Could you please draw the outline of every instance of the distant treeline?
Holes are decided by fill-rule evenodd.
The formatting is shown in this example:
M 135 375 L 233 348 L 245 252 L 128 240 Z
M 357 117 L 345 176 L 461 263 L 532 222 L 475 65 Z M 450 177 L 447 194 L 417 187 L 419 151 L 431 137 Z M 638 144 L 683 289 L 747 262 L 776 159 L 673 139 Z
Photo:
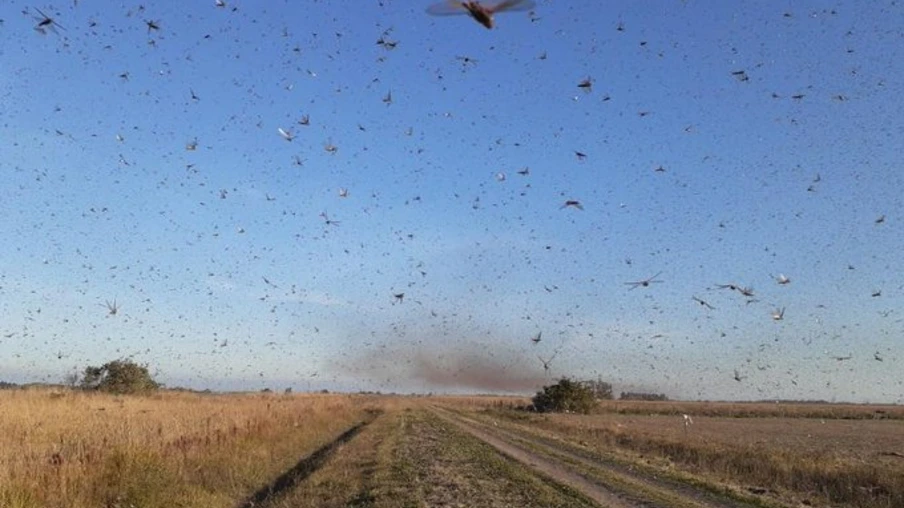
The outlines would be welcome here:
M 820 405 L 835 404 L 847 404 L 858 405 L 855 403 L 846 403 L 848 402 L 835 403 L 823 400 L 806 400 L 784 399 L 771 399 L 767 400 L 753 401 L 753 403 L 761 403 L 784 404 L 816 404 Z
M 620 396 L 620 400 L 632 400 L 655 401 L 669 401 L 668 397 L 664 394 L 660 394 L 639 392 L 621 392 Z
M 43 388 L 58 389 L 62 389 L 67 388 L 63 385 L 58 383 L 51 383 L 35 382 L 19 384 L 10 382 L 0 381 L 0 390 L 6 389 L 8 390 L 19 389 L 23 390 L 30 389 L 39 389 Z

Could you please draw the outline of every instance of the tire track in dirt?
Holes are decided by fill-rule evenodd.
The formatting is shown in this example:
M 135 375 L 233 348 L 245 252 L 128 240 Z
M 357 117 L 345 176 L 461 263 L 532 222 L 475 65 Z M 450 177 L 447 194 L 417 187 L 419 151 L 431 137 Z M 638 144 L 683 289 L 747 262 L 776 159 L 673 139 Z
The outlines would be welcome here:
M 372 411 L 366 419 L 348 429 L 333 440 L 318 449 L 281 474 L 271 483 L 262 487 L 249 497 L 238 504 L 236 508 L 254 508 L 270 501 L 287 492 L 322 467 L 335 451 L 342 445 L 350 441 L 379 416 L 382 412 Z
M 409 478 L 408 488 L 417 492 L 419 503 L 415 506 L 506 508 L 514 507 L 535 508 L 570 508 L 599 506 L 598 502 L 582 494 L 578 490 L 560 482 L 554 482 L 518 461 L 499 453 L 494 447 L 421 405 L 406 415 L 407 424 L 395 460 L 411 466 L 413 474 Z
M 572 452 L 562 447 L 561 443 L 555 443 L 529 434 L 498 428 L 445 409 L 433 407 L 433 411 L 441 418 L 455 424 L 505 454 L 556 481 L 570 485 L 601 504 L 608 506 L 684 507 L 703 508 L 750 508 L 758 505 L 730 498 L 677 481 L 658 477 L 624 465 Z
M 456 426 L 476 438 L 486 443 L 504 455 L 509 457 L 526 466 L 531 470 L 558 483 L 564 484 L 577 490 L 595 502 L 611 508 L 630 508 L 642 506 L 592 481 L 560 463 L 546 458 L 510 443 L 463 421 L 443 411 L 435 411 L 436 415 L 443 420 Z

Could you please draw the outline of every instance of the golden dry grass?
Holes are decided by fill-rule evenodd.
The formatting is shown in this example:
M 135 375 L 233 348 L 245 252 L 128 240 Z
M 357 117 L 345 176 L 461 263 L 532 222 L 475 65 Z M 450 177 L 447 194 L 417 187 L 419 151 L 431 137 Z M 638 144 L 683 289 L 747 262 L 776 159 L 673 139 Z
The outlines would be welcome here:
M 842 419 L 904 419 L 904 406 L 887 405 L 810 403 L 794 402 L 700 402 L 678 401 L 635 401 L 612 400 L 599 402 L 598 412 L 603 413 L 676 415 L 689 414 L 704 416 L 739 418 L 780 417 L 797 418 Z
M 514 408 L 530 404 L 530 397 L 518 396 L 482 395 L 450 395 L 448 396 L 432 396 L 423 398 L 424 401 L 434 404 L 440 404 L 460 409 L 508 408 Z
M 860 420 L 882 420 L 887 419 L 904 420 L 904 406 L 881 404 L 848 404 L 793 402 L 757 402 L 659 401 L 615 400 L 600 400 L 594 413 L 605 414 L 676 415 L 689 414 L 700 416 L 735 418 L 756 418 L 773 417 Z M 427 397 L 426 400 L 440 402 L 445 405 L 462 409 L 495 408 L 514 408 L 523 407 L 531 403 L 531 397 L 522 396 L 472 395 L 448 396 Z
M 305 456 L 363 418 L 372 404 L 367 398 L 341 395 L 284 395 L 262 394 L 209 395 L 165 392 L 147 397 L 120 397 L 97 393 L 37 389 L 0 391 L 0 506 L 12 508 L 50 507 L 203 506 L 224 506 L 238 502 Z
M 890 406 L 612 401 L 602 402 L 596 415 L 539 415 L 510 409 L 530 403 L 528 398 L 481 396 L 399 398 L 340 395 L 206 394 L 163 392 L 147 397 L 125 397 L 65 390 L 33 389 L 0 391 L 0 504 L 3 508 L 217 506 L 234 506 L 356 423 L 368 418 L 368 411 L 379 407 L 396 416 L 423 405 L 442 405 L 477 414 L 485 412 L 534 431 L 551 433 L 604 454 L 616 449 L 638 460 L 707 482 L 734 484 L 737 488 L 768 487 L 784 500 L 866 507 L 904 506 L 904 454 L 904 430 L 904 408 Z M 398 495 L 382 496 L 387 488 L 403 489 L 414 473 L 398 455 L 399 443 L 410 438 L 401 430 L 384 426 L 397 419 L 388 418 L 363 433 L 321 471 L 316 472 L 302 491 L 308 499 L 366 501 L 362 493 L 404 503 Z M 692 414 L 695 424 L 685 430 L 682 413 Z
M 601 405 L 601 413 L 587 416 L 569 415 L 538 415 L 520 411 L 492 411 L 495 415 L 531 428 L 550 432 L 601 453 L 622 450 L 636 458 L 669 469 L 681 471 L 711 482 L 732 484 L 744 490 L 764 488 L 781 498 L 797 502 L 865 507 L 904 507 L 904 421 L 885 416 L 899 414 L 901 408 L 885 407 L 879 418 L 872 418 L 876 406 L 793 405 L 784 409 L 786 417 L 774 417 L 775 407 L 770 404 L 737 404 L 639 402 L 607 402 Z M 693 424 L 685 428 L 683 413 L 692 414 Z M 834 414 L 836 418 L 814 418 L 818 415 Z

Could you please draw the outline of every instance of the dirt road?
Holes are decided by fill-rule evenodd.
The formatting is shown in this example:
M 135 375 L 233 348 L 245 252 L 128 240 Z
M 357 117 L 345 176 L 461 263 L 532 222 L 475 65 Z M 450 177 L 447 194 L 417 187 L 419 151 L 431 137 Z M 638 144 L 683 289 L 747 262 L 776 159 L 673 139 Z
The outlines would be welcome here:
M 664 507 L 690 507 L 705 508 L 728 507 L 734 508 L 764 506 L 762 501 L 745 500 L 730 496 L 726 493 L 695 486 L 675 480 L 667 479 L 651 472 L 600 457 L 596 457 L 566 444 L 514 428 L 504 422 L 482 421 L 451 411 L 440 408 L 431 409 L 445 421 L 456 425 L 478 439 L 492 446 L 501 453 L 529 467 L 537 474 L 570 486 L 603 506 L 622 507 L 649 506 Z
M 275 508 L 306 507 L 572 507 L 609 506 L 619 508 L 642 507 L 679 507 L 698 508 L 771 506 L 764 502 L 752 503 L 717 491 L 672 480 L 642 469 L 591 455 L 565 443 L 534 434 L 505 422 L 495 422 L 488 416 L 423 405 L 417 405 L 388 411 L 343 433 L 314 457 L 301 458 L 300 465 L 279 478 L 279 490 L 262 488 L 250 506 Z

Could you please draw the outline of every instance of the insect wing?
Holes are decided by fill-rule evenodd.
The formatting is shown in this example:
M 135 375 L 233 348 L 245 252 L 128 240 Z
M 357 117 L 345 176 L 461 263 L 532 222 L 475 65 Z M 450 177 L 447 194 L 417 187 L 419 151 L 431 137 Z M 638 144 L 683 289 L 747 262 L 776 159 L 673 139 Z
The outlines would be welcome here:
M 532 0 L 505 0 L 488 9 L 490 12 L 495 13 L 506 11 L 526 11 L 534 8 L 537 4 Z
M 464 5 L 460 2 L 452 0 L 448 0 L 446 1 L 437 3 L 432 5 L 427 8 L 426 12 L 431 15 L 438 16 L 445 16 L 467 14 L 468 12 Z
M 35 29 L 43 33 L 47 29 L 54 29 L 57 27 L 64 30 L 66 29 L 58 23 L 52 18 L 48 16 L 42 11 L 36 7 L 33 8 L 40 16 L 40 18 L 36 18 L 39 22 L 35 27 Z

